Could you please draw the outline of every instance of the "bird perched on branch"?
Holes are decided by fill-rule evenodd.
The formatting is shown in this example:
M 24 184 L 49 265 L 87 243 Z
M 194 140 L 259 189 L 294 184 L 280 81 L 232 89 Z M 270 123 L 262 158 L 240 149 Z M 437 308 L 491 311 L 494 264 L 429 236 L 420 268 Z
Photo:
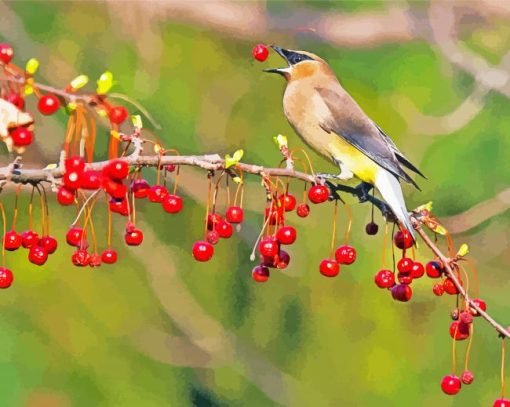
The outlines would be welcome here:
M 362 181 L 360 187 L 364 189 L 365 196 L 374 185 L 401 225 L 413 235 L 413 229 L 404 200 L 399 180 L 403 180 L 419 188 L 402 167 L 404 167 L 422 176 L 424 175 L 399 151 L 391 139 L 367 116 L 356 102 L 341 85 L 329 66 L 323 59 L 309 52 L 288 50 L 275 46 L 271 47 L 287 62 L 288 67 L 268 69 L 264 71 L 283 75 L 287 82 L 283 100 L 283 106 L 286 117 L 299 136 L 313 149 L 335 163 L 341 170 L 339 175 L 323 174 L 326 178 L 346 180 L 356 177 Z

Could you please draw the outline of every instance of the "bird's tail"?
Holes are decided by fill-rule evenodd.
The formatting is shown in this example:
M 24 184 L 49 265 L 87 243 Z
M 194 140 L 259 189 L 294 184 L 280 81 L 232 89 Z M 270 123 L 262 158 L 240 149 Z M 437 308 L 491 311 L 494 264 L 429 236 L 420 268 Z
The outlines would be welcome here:
M 414 230 L 405 203 L 399 181 L 393 174 L 382 168 L 380 168 L 375 180 L 375 186 L 384 200 L 389 206 L 400 223 L 410 232 L 411 236 L 415 239 Z

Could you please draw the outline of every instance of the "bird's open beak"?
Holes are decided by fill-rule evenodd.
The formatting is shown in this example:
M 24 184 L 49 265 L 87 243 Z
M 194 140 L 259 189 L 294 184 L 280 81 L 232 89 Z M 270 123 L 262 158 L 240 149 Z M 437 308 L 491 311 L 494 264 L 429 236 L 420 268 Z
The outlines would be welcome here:
M 277 73 L 282 75 L 289 72 L 290 64 L 288 60 L 286 55 L 289 51 L 274 45 L 271 45 L 271 49 L 272 48 L 287 62 L 288 66 L 287 68 L 273 68 L 265 69 L 262 71 L 269 73 Z

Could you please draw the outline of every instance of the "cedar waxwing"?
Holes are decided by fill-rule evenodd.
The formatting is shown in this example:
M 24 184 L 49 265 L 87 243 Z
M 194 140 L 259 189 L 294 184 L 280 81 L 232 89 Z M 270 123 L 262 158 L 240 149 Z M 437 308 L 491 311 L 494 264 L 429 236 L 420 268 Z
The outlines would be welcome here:
M 323 59 L 309 52 L 288 50 L 275 46 L 271 47 L 287 62 L 288 67 L 284 68 L 266 69 L 265 71 L 279 74 L 285 77 L 287 84 L 283 98 L 284 112 L 290 124 L 302 139 L 313 149 L 339 166 L 341 171 L 340 175 L 326 175 L 327 177 L 342 180 L 347 180 L 355 176 L 365 183 L 375 186 L 400 223 L 413 235 L 413 229 L 403 197 L 399 179 L 405 180 L 420 189 L 404 170 L 402 166 L 424 176 L 397 148 L 393 142 L 363 111 L 353 98 L 345 91 L 328 65 Z

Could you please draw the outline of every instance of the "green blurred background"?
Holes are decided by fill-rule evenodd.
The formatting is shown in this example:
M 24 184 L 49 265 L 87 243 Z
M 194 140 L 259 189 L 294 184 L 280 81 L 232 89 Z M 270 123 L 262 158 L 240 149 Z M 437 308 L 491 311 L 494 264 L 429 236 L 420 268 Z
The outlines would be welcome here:
M 373 284 L 373 276 L 381 267 L 382 234 L 366 237 L 363 227 L 370 218 L 370 207 L 352 202 L 354 217 L 352 243 L 358 251 L 358 261 L 332 280 L 318 273 L 318 263 L 328 255 L 332 205 L 315 206 L 307 220 L 290 214 L 287 222 L 298 227 L 298 242 L 290 249 L 292 265 L 263 284 L 252 282 L 249 255 L 261 223 L 265 195 L 256 177 L 249 178 L 246 193 L 247 221 L 232 240 L 219 242 L 214 259 L 202 265 L 192 260 L 189 249 L 201 235 L 207 180 L 202 171 L 184 167 L 180 191 L 185 197 L 185 211 L 173 217 L 145 201 L 136 211 L 146 239 L 142 247 L 126 248 L 122 241 L 123 219 L 116 219 L 114 243 L 121 256 L 117 265 L 81 270 L 70 265 L 71 249 L 63 244 L 42 269 L 27 263 L 25 250 L 7 254 L 7 265 L 15 272 L 15 284 L 0 294 L 0 405 L 6 406 L 489 406 L 499 394 L 499 342 L 495 333 L 483 321 L 477 321 L 470 366 L 476 381 L 452 398 L 441 393 L 439 379 L 451 371 L 451 341 L 448 330 L 454 298 L 432 296 L 430 279 L 413 283 L 414 297 L 410 303 L 398 303 Z M 282 61 L 273 53 L 265 64 L 251 59 L 251 48 L 259 42 L 312 51 L 325 58 L 363 108 L 429 178 L 419 181 L 423 192 L 404 187 L 410 209 L 433 199 L 437 216 L 445 218 L 457 243 L 468 242 L 479 271 L 480 291 L 494 317 L 508 324 L 509 219 L 504 201 L 472 214 L 475 219 L 455 216 L 508 188 L 510 130 L 507 79 L 510 36 L 508 2 L 385 2 L 376 0 L 352 2 L 148 2 L 0 2 L 0 40 L 12 43 L 19 66 L 33 56 L 42 61 L 38 80 L 62 87 L 81 72 L 95 78 L 108 68 L 118 81 L 114 91 L 127 94 L 145 106 L 162 126 L 156 137 L 183 154 L 217 152 L 223 155 L 243 147 L 246 161 L 274 167 L 281 157 L 271 138 L 279 133 L 287 135 L 292 146 L 303 146 L 285 120 L 281 107 L 283 79 L 261 73 L 263 68 L 281 66 Z M 56 162 L 67 116 L 61 113 L 43 120 L 36 113 L 36 145 L 26 156 L 33 164 Z M 76 212 L 58 207 L 52 197 L 52 233 L 62 240 Z M 102 247 L 106 239 L 104 208 L 98 208 L 95 218 Z M 98 135 L 98 159 L 105 155 L 107 127 Z M 314 153 L 311 157 L 317 171 L 333 169 Z M 458 373 L 463 371 L 465 343 L 458 343 Z M 341 241 L 347 218 L 341 210 L 337 240 Z M 12 211 L 13 193 L 2 193 L 2 202 Z M 432 255 L 422 246 L 417 255 L 424 262 Z M 27 228 L 27 216 L 23 211 L 17 230 Z M 303 184 L 291 183 L 291 191 L 299 196 Z M 28 193 L 20 199 L 21 210 L 27 211 Z M 35 112 L 33 99 L 27 109 Z

